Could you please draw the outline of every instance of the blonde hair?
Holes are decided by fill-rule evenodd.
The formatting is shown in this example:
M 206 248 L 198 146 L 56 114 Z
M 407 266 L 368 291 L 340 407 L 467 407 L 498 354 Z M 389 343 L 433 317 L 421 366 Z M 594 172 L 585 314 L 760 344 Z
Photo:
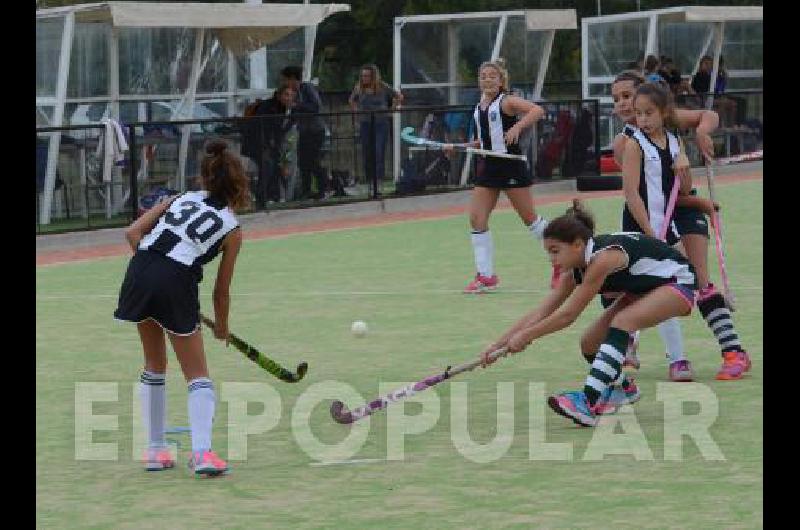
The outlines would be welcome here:
M 379 69 L 376 64 L 364 64 L 359 70 L 359 78 L 356 84 L 355 91 L 360 94 L 366 89 L 370 89 L 375 93 L 377 93 L 383 89 L 384 85 L 383 81 L 382 81 Z M 361 72 L 368 69 L 372 74 L 372 82 L 371 86 L 363 87 L 361 81 Z
M 490 67 L 495 69 L 498 73 L 500 77 L 500 90 L 508 93 L 510 84 L 509 75 L 507 70 L 505 67 L 505 60 L 502 58 L 498 58 L 494 61 L 485 61 L 479 66 L 478 73 L 479 77 L 481 71 L 485 68 Z

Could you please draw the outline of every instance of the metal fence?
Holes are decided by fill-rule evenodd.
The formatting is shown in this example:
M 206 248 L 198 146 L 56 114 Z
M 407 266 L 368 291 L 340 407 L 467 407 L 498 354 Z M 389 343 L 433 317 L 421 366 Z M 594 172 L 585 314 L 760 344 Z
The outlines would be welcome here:
M 250 179 L 254 211 L 307 207 L 414 194 L 439 192 L 470 188 L 477 169 L 476 158 L 459 151 L 448 157 L 443 151 L 395 142 L 393 122 L 398 119 L 402 127 L 413 126 L 419 136 L 446 142 L 460 142 L 473 136 L 473 106 L 447 106 L 439 107 L 408 107 L 388 112 L 328 112 L 317 115 L 325 125 L 321 130 L 315 129 L 313 116 L 281 115 L 122 124 L 129 147 L 120 163 L 106 158 L 104 125 L 37 128 L 36 215 L 37 234 L 127 225 L 148 205 L 148 199 L 164 192 L 197 189 L 201 162 L 207 142 L 218 137 L 227 141 L 231 150 L 241 156 Z M 596 100 L 543 101 L 546 116 L 520 142 L 529 159 L 528 169 L 535 182 L 569 178 L 582 174 L 599 174 L 598 106 Z M 45 174 L 50 138 L 55 134 L 61 135 L 49 219 L 41 215 L 45 192 Z M 187 137 L 185 167 L 181 167 L 181 139 Z M 399 171 L 394 170 L 395 145 L 399 145 Z

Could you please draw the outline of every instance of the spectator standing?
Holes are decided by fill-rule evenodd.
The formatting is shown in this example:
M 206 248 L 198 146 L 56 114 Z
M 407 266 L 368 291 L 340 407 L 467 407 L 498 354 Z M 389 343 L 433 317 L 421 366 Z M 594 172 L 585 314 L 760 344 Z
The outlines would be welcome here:
M 349 101 L 352 111 L 384 111 L 399 107 L 403 97 L 401 93 L 397 91 L 381 80 L 379 69 L 375 64 L 368 64 L 361 67 L 359 79 L 350 96 Z M 373 132 L 375 139 L 375 171 L 378 181 L 383 180 L 385 173 L 384 155 L 389 130 L 390 116 L 388 112 L 375 114 L 375 127 Z M 371 117 L 369 113 L 359 114 L 359 130 L 364 161 L 365 178 L 370 175 L 368 163 L 369 158 Z
M 294 125 L 293 108 L 297 94 L 289 85 L 281 85 L 274 92 L 270 99 L 257 101 L 255 107 L 248 113 L 254 116 L 270 116 L 257 120 L 248 120 L 244 128 L 242 152 L 255 161 L 258 167 L 258 177 L 255 193 L 257 207 L 263 209 L 268 202 L 278 202 L 281 198 L 281 183 L 286 180 L 281 169 L 281 160 L 286 166 L 287 152 L 281 153 L 281 148 L 285 143 L 285 137 Z
M 283 82 L 297 92 L 297 100 L 294 111 L 296 115 L 299 137 L 297 145 L 297 163 L 302 184 L 302 197 L 307 198 L 311 197 L 312 180 L 316 180 L 317 188 L 316 198 L 323 199 L 327 190 L 327 172 L 321 165 L 321 152 L 325 141 L 326 129 L 325 122 L 319 114 L 323 109 L 321 98 L 316 87 L 311 82 L 302 82 L 302 68 L 298 66 L 287 66 L 280 72 Z
M 663 77 L 658 73 L 659 67 L 659 59 L 653 55 L 648 55 L 645 61 L 644 68 L 644 75 L 647 82 L 653 82 L 664 81 Z

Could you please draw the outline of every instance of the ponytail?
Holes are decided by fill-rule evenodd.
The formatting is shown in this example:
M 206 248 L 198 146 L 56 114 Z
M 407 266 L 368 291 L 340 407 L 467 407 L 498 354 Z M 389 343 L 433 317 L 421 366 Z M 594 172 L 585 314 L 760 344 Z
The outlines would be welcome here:
M 595 223 L 592 214 L 587 210 L 579 199 L 573 199 L 572 206 L 566 210 L 566 213 L 552 220 L 545 229 L 543 233 L 543 238 L 553 239 L 567 243 L 572 243 L 579 239 L 586 242 L 594 235 Z

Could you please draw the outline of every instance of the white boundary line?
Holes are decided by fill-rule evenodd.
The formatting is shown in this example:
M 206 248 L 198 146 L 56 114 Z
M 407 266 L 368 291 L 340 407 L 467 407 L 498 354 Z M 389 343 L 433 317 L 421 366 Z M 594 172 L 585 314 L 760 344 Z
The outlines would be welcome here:
M 357 296 L 414 296 L 437 295 L 460 295 L 467 299 L 476 297 L 464 295 L 462 290 L 458 289 L 443 290 L 399 291 L 320 291 L 288 292 L 272 291 L 237 293 L 231 293 L 236 297 L 261 297 L 280 298 L 287 300 L 293 297 Z M 79 293 L 77 294 L 59 294 L 37 295 L 36 301 L 49 301 L 87 299 L 116 299 L 119 294 L 93 293 Z M 491 298 L 505 293 L 512 294 L 535 294 L 548 293 L 550 289 L 508 289 L 504 289 L 485 295 Z M 737 286 L 737 290 L 750 291 L 763 291 L 763 286 L 753 285 L 749 286 Z M 211 293 L 200 293 L 200 297 L 211 297 Z
M 309 463 L 309 466 L 318 467 L 324 466 L 339 465 L 360 464 L 364 463 L 368 463 L 387 462 L 387 459 L 354 459 L 350 460 L 326 461 L 321 461 L 313 462 Z

